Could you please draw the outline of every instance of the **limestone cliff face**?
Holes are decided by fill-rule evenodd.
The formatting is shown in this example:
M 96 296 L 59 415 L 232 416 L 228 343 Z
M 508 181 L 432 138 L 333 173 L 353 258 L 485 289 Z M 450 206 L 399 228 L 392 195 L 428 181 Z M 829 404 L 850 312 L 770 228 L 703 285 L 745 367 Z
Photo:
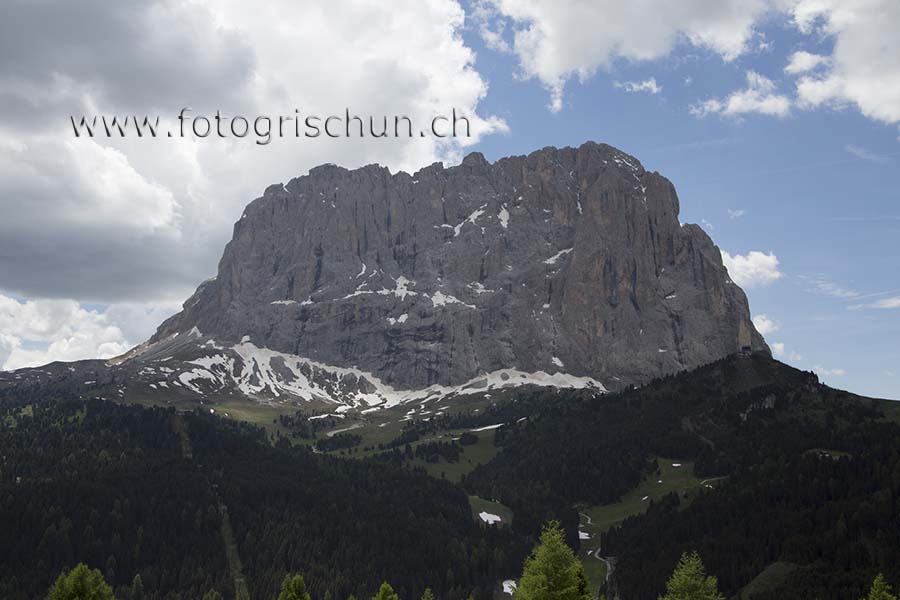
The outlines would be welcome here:
M 608 145 L 587 143 L 579 148 L 549 148 L 489 164 L 480 154 L 469 154 L 459 166 L 445 169 L 438 163 L 411 175 L 372 165 L 352 171 L 329 164 L 285 184 L 271 186 L 246 208 L 220 261 L 217 277 L 201 285 L 179 314 L 162 324 L 151 342 L 196 329 L 220 341 L 238 342 L 247 337 L 255 345 L 332 365 L 357 367 L 398 388 L 419 389 L 433 384 L 455 385 L 503 368 L 589 376 L 613 388 L 715 360 L 745 347 L 768 350 L 751 323 L 746 296 L 728 277 L 717 247 L 698 226 L 678 223 L 679 202 L 673 185 L 660 174 L 647 172 L 636 159 Z

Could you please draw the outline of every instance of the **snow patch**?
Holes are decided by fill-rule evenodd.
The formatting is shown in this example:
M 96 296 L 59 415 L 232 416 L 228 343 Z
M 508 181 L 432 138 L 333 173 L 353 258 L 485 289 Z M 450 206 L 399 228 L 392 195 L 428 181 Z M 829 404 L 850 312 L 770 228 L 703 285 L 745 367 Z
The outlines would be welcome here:
M 462 228 L 466 223 L 470 223 L 474 224 L 478 218 L 482 216 L 485 212 L 487 205 L 486 203 L 474 211 L 462 222 L 453 228 L 454 232 L 454 237 L 458 237 L 460 235 Z
M 472 282 L 467 285 L 467 287 L 473 290 L 477 294 L 492 293 L 496 290 L 484 288 L 484 285 L 479 282 Z
M 408 315 L 409 314 L 405 313 L 396 318 L 390 317 L 387 318 L 388 323 L 392 325 L 405 323 L 408 319 Z
M 502 522 L 502 520 L 500 516 L 489 513 L 485 511 L 479 512 L 479 518 L 484 522 L 491 525 Z
M 560 251 L 553 256 L 543 261 L 543 263 L 548 265 L 552 265 L 556 264 L 558 260 L 559 260 L 566 255 L 572 252 L 574 248 L 569 248 Z
M 445 306 L 449 304 L 458 304 L 473 309 L 477 308 L 475 306 L 464 302 L 451 295 L 445 294 L 439 290 L 433 294 L 430 298 L 434 307 Z
M 504 204 L 498 214 L 498 218 L 500 222 L 501 228 L 507 229 L 508 227 L 510 216 L 509 212 Z
M 471 432 L 479 432 L 493 430 L 502 427 L 505 423 L 498 423 L 500 424 L 495 424 L 481 427 L 468 430 Z

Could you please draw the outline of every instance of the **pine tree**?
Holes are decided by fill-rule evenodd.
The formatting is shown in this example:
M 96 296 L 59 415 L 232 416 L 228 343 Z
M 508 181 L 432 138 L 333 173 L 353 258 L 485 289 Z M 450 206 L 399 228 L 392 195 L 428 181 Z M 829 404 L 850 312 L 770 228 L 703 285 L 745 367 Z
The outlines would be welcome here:
M 423 593 L 421 600 L 435 600 L 435 598 L 431 588 L 426 588 Z
M 202 600 L 223 600 L 222 596 L 218 591 L 214 590 L 208 590 L 204 595 Z
M 130 600 L 144 600 L 144 590 L 142 580 L 140 574 L 136 574 L 133 579 L 130 592 Z
M 891 586 L 887 582 L 882 574 L 878 574 L 874 580 L 871 588 L 868 594 L 864 600 L 897 600 L 897 598 L 892 592 Z
M 374 596 L 372 600 L 399 600 L 398 596 L 394 591 L 391 585 L 386 582 L 383 582 L 377 594 Z
M 277 600 L 311 600 L 302 576 L 297 574 L 292 577 L 291 575 L 286 575 Z
M 565 542 L 564 533 L 558 522 L 552 521 L 543 528 L 539 543 L 525 563 L 523 575 L 514 593 L 515 600 L 591 600 L 591 595 L 587 589 L 587 582 L 582 565 Z
M 112 588 L 107 584 L 99 570 L 91 570 L 85 564 L 81 563 L 70 571 L 61 573 L 49 590 L 46 600 L 114 600 Z
M 667 584 L 666 594 L 659 600 L 725 600 L 723 595 L 719 592 L 717 578 L 713 576 L 707 576 L 703 565 L 698 553 L 694 552 L 683 554 Z

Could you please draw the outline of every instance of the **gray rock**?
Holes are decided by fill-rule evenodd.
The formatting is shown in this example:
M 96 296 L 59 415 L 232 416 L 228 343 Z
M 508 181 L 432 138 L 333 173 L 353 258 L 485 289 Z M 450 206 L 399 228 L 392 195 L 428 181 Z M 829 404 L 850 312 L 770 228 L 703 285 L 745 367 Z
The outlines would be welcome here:
M 729 278 L 717 247 L 698 226 L 678 223 L 679 202 L 673 185 L 661 175 L 645 171 L 638 160 L 608 145 L 587 143 L 578 148 L 552 148 L 488 163 L 480 153 L 469 154 L 457 167 L 428 166 L 412 175 L 373 165 L 351 171 L 330 164 L 318 167 L 285 185 L 272 185 L 246 208 L 220 261 L 217 277 L 201 285 L 179 313 L 161 325 L 151 343 L 197 328 L 204 337 L 235 344 L 247 336 L 256 345 L 330 365 L 356 367 L 399 389 L 461 384 L 483 373 L 505 368 L 593 377 L 612 389 L 709 362 L 749 346 L 754 351 L 769 350 L 751 322 L 746 296 Z

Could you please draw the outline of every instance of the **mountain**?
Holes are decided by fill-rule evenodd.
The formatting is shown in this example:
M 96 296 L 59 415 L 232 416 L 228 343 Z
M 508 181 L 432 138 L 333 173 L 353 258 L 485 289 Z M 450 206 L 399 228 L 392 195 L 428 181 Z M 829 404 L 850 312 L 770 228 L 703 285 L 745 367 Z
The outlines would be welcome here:
M 611 390 L 710 362 L 742 349 L 769 351 L 752 324 L 745 294 L 729 278 L 717 247 L 698 226 L 678 222 L 679 202 L 673 185 L 660 174 L 646 171 L 637 159 L 605 144 L 587 143 L 578 148 L 551 148 L 490 163 L 474 152 L 453 168 L 435 164 L 411 175 L 372 165 L 353 171 L 326 164 L 284 185 L 272 185 L 244 210 L 220 262 L 217 276 L 201 285 L 178 314 L 164 322 L 149 341 L 115 362 L 114 372 L 78 373 L 81 381 L 121 380 L 109 390 L 116 395 L 175 391 L 194 396 L 238 395 L 262 399 L 302 399 L 325 406 L 382 407 L 519 384 Z

